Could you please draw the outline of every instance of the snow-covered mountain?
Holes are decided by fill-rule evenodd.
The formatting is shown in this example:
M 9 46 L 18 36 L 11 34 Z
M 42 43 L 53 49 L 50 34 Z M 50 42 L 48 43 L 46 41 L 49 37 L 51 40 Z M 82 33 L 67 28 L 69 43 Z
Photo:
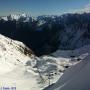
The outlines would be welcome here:
M 26 22 L 24 21 L 29 22 L 30 18 L 30 16 L 25 14 L 25 13 L 21 14 L 9 14 L 11 15 L 1 17 L 0 19 L 2 19 L 6 21 L 11 20 L 11 21 L 16 20 L 17 21 L 22 19 L 24 22 Z
M 15 41 L 4 36 L 0 35 L 0 81 L 1 87 L 16 87 L 17 89 L 18 90 L 40 90 L 46 86 L 48 85 L 48 77 L 49 73 L 50 73 L 54 74 L 52 75 L 52 79 L 51 83 L 55 82 L 59 77 L 59 75 L 63 75 L 62 74 L 65 69 L 64 65 L 69 65 L 69 59 L 64 59 L 66 60 L 57 61 L 60 59 L 53 57 L 49 56 L 45 56 L 41 57 L 40 58 L 35 56 L 32 51 L 28 48 L 22 43 L 17 41 Z M 59 72 L 61 71 L 62 73 Z M 58 77 L 55 77 L 56 76 Z
M 50 55 L 46 55 L 39 57 L 35 56 L 32 50 L 31 50 L 27 47 L 21 42 L 16 41 L 4 36 L 0 35 L 0 81 L 1 87 L 16 87 L 17 89 L 18 90 L 41 90 L 48 86 L 48 85 L 56 82 L 63 74 L 66 70 L 68 68 L 75 65 L 81 61 L 83 59 L 87 57 L 90 52 L 89 45 L 87 46 L 85 46 L 79 49 L 73 50 L 74 51 L 70 50 L 66 51 L 67 50 L 58 50 Z M 72 58 L 71 56 L 76 56 Z

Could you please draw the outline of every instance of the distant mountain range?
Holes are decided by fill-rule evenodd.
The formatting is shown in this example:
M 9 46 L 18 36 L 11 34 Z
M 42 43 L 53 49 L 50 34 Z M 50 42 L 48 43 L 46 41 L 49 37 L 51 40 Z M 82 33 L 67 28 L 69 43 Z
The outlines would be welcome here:
M 1 17 L 0 20 L 0 33 L 13 39 L 21 41 L 24 43 L 34 51 L 36 55 L 40 55 L 49 54 L 56 51 L 57 49 L 61 49 L 65 50 L 72 49 L 70 50 L 75 49 L 81 47 L 85 45 L 90 44 L 90 13 L 86 13 L 78 14 L 79 13 L 72 14 L 68 13 L 60 16 L 49 15 L 45 15 L 36 17 L 29 16 L 25 14 L 14 15 L 10 15 L 5 17 Z

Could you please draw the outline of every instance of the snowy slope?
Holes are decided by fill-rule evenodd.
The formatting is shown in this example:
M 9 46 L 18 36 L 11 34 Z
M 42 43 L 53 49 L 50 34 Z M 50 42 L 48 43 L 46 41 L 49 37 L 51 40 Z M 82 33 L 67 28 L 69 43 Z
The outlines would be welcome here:
M 20 42 L 14 41 L 1 35 L 0 36 L 0 83 L 1 87 L 6 87 L 4 86 L 9 87 L 16 87 L 17 89 L 18 90 L 34 90 L 34 85 L 32 84 L 36 84 L 36 79 L 35 81 L 34 76 L 32 72 L 28 73 L 26 68 L 25 65 L 26 61 L 30 60 L 32 59 L 28 56 L 24 55 L 25 54 L 20 51 L 19 50 L 20 47 L 19 46 L 20 44 L 23 48 L 25 46 Z M 37 85 L 36 87 L 38 88 Z M 33 82 L 30 82 L 31 81 Z
M 49 84 L 56 83 L 56 82 L 63 74 L 67 68 L 68 67 L 70 67 L 78 63 L 77 58 L 82 57 L 83 60 L 90 52 L 90 46 L 85 46 L 79 49 L 77 49 L 73 51 L 73 55 L 76 55 L 74 59 L 76 60 L 72 61 L 70 60 L 73 58 L 69 57 L 72 55 L 72 51 L 70 50 L 58 50 L 50 55 L 45 55 L 40 57 L 36 57 L 30 49 L 29 52 L 29 53 L 26 54 L 25 50 L 28 52 L 29 51 L 25 49 L 27 47 L 21 42 L 15 41 L 8 38 L 4 36 L 0 35 L 0 83 L 1 87 L 5 87 L 3 86 L 10 87 L 16 87 L 17 89 L 18 90 L 41 90 L 48 86 Z M 50 81 L 49 83 L 49 79 L 50 77 Z
M 90 56 L 90 46 L 86 46 L 78 50 L 75 50 L 76 53 L 78 51 L 79 54 L 83 56 L 81 56 L 83 59 L 83 60 L 79 62 L 79 63 L 74 66 L 73 66 L 67 70 L 66 71 L 63 75 L 54 85 L 50 86 L 44 90 L 89 90 L 90 88 L 90 84 L 89 86 L 90 80 L 89 78 L 90 74 L 90 60 L 89 62 Z M 82 54 L 83 52 L 83 55 Z
M 62 50 L 58 49 L 56 52 L 52 53 L 53 56 L 58 57 L 70 58 L 72 55 L 76 57 L 80 57 L 79 56 L 83 59 L 86 58 L 83 56 L 87 56 L 90 52 L 90 45 L 85 45 L 87 46 L 84 46 L 78 49 L 72 50 Z

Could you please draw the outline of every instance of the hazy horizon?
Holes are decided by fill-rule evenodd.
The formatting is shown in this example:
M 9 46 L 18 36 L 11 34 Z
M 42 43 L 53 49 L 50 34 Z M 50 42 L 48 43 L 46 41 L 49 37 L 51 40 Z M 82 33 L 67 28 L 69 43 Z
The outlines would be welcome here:
M 84 8 L 88 6 L 90 6 L 90 0 L 66 0 L 68 1 L 64 0 L 56 0 L 58 1 L 54 0 L 36 0 L 38 1 L 34 0 L 26 0 L 28 1 L 24 0 L 18 0 L 20 1 L 16 0 L 7 0 L 7 3 L 6 0 L 2 0 L 1 2 L 0 0 L 0 16 L 4 16 L 12 14 L 16 14 L 25 13 L 33 16 L 46 15 L 60 15 L 65 13 L 77 11 Z

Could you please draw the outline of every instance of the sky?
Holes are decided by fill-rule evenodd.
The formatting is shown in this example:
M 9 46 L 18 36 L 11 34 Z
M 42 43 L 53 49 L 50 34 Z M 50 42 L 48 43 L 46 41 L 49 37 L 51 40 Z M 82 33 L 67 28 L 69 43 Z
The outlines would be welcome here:
M 90 0 L 0 0 L 0 16 L 2 16 L 12 14 L 24 13 L 34 15 L 32 16 L 45 15 L 60 15 L 67 12 L 73 12 L 75 10 L 79 10 L 84 8 L 85 7 L 90 6 Z

